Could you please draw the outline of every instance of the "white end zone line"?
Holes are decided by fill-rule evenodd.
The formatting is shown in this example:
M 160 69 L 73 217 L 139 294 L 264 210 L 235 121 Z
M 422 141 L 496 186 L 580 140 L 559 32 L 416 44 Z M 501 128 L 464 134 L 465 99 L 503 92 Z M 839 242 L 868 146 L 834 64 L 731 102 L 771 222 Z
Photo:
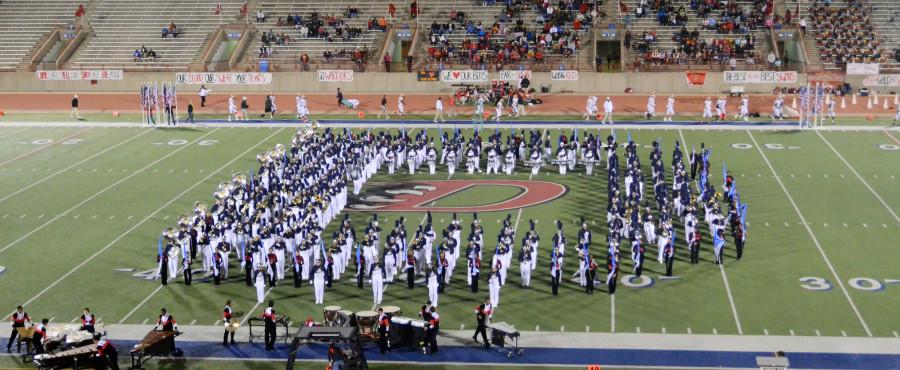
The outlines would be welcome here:
M 743 335 L 742 325 L 740 321 L 734 298 L 733 297 L 728 279 L 724 267 L 720 263 L 719 267 L 724 284 L 727 295 L 731 308 L 735 322 L 737 330 L 739 335 Z M 687 146 L 687 143 L 684 137 L 681 129 L 679 127 L 678 131 L 681 139 L 682 151 L 686 150 Z
M 9 198 L 14 196 L 46 181 L 60 174 L 69 170 L 90 160 L 106 153 L 137 138 L 150 132 L 153 130 L 144 130 L 143 132 L 117 144 L 109 147 L 102 151 L 86 158 L 80 161 L 54 173 L 46 177 L 19 189 L 14 192 L 7 195 L 0 199 L 0 203 L 1 203 Z
M 36 228 L 22 236 L 0 249 L 0 253 L 1 253 L 22 241 L 31 235 L 41 230 L 48 225 L 54 222 L 66 214 L 97 197 L 109 190 L 113 188 L 153 166 L 184 149 L 191 145 L 184 145 L 172 151 L 160 158 L 138 170 L 133 172 L 127 176 L 122 178 L 114 183 L 102 189 L 96 193 L 84 199 L 67 210 L 62 212 Z M 189 144 L 193 144 L 218 130 L 218 128 L 212 130 L 201 136 L 195 139 Z
M 150 214 L 137 223 L 99 250 L 44 289 L 23 304 L 24 305 L 30 304 L 40 297 L 45 293 L 102 253 L 113 246 L 120 240 L 135 230 L 158 213 L 210 178 L 229 166 L 260 145 L 283 130 L 281 129 L 274 132 L 233 159 L 218 169 L 174 197 Z M 147 300 L 161 288 L 161 284 L 147 299 Z
M 758 143 L 750 130 L 746 130 L 757 150 L 764 160 L 779 185 L 788 199 L 807 231 L 834 278 L 865 331 L 869 337 L 873 336 L 869 328 L 845 287 L 842 280 L 834 268 L 827 255 L 806 220 L 796 203 L 783 183 L 765 154 L 760 148 Z
M 900 222 L 900 218 L 891 208 L 884 200 L 856 170 L 836 149 L 820 132 L 816 131 L 816 133 L 826 144 L 833 152 L 851 171 L 888 211 L 894 218 L 898 222 Z

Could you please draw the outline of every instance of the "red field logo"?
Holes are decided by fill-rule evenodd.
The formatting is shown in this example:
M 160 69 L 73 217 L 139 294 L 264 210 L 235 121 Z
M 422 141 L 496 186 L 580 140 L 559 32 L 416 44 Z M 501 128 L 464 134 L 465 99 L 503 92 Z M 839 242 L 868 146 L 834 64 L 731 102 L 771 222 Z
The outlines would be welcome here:
M 542 204 L 553 200 L 565 194 L 567 190 L 565 186 L 556 183 L 541 181 L 503 180 L 449 180 L 447 181 L 425 181 L 381 183 L 367 184 L 367 192 L 351 199 L 349 209 L 357 211 L 405 212 L 490 212 L 512 210 Z M 477 185 L 508 186 L 517 187 L 524 190 L 515 197 L 500 202 L 486 205 L 454 207 L 438 206 L 431 206 L 435 201 Z
M 587 370 L 601 370 L 601 366 L 599 365 L 588 365 L 587 368 Z

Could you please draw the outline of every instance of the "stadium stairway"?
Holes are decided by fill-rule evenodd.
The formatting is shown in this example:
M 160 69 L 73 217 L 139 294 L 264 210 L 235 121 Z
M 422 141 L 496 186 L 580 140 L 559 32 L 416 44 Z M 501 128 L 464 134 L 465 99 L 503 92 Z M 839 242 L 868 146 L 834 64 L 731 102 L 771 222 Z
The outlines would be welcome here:
M 0 2 L 0 71 L 13 71 L 22 63 L 26 62 L 40 44 L 39 41 L 45 38 L 53 28 L 60 26 L 74 26 L 76 19 L 74 15 L 79 5 L 88 6 L 90 0 L 5 0 Z
M 305 2 L 299 2 L 291 0 L 258 0 L 256 7 L 251 12 L 251 19 L 255 17 L 256 9 L 262 9 L 268 20 L 264 23 L 252 23 L 252 27 L 257 31 L 254 39 L 245 52 L 244 63 L 245 68 L 254 69 L 260 60 L 259 51 L 262 44 L 261 36 L 263 32 L 281 33 L 290 36 L 291 40 L 284 45 L 271 44 L 272 52 L 268 59 L 270 63 L 280 70 L 294 70 L 299 68 L 299 58 L 303 53 L 307 53 L 311 62 L 324 68 L 326 64 L 322 55 L 326 50 L 335 53 L 340 50 L 345 50 L 350 53 L 357 49 L 368 50 L 368 63 L 376 62 L 388 33 L 375 30 L 368 30 L 367 21 L 373 17 L 387 16 L 388 0 L 380 0 L 365 2 L 342 0 L 331 1 L 323 0 L 316 0 Z M 348 25 L 363 30 L 360 36 L 346 41 L 336 38 L 330 42 L 322 38 L 310 38 L 300 37 L 298 31 L 291 26 L 276 26 L 278 17 L 283 19 L 289 14 L 299 14 L 304 21 L 313 13 L 318 13 L 320 17 L 334 15 L 342 19 Z M 351 69 L 354 63 L 348 58 L 335 58 L 336 63 L 331 64 L 335 67 Z M 395 22 L 402 21 L 405 13 L 406 2 L 396 1 L 397 15 Z M 359 11 L 359 17 L 349 18 L 343 16 L 348 6 L 355 6 Z M 330 33 L 334 28 L 326 26 Z
M 202 50 L 205 42 L 209 41 L 210 36 L 221 25 L 230 23 L 237 18 L 243 0 L 93 0 L 97 3 L 93 12 L 89 14 L 91 30 L 88 37 L 68 63 L 68 67 L 75 69 L 121 68 L 125 70 L 186 70 Z M 142 45 L 157 52 L 157 61 L 134 62 L 132 53 Z M 170 22 L 174 22 L 181 33 L 177 38 L 161 38 L 161 30 L 168 26 Z M 220 14 L 216 14 L 217 3 L 223 5 Z

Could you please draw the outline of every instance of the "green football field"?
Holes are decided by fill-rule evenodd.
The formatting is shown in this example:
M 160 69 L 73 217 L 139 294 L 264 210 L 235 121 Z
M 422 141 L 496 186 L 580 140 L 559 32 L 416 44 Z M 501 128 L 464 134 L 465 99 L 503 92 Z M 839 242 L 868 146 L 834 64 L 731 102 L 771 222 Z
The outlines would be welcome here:
M 736 262 L 730 237 L 724 268 L 714 265 L 709 236 L 705 235 L 700 265 L 690 265 L 679 221 L 675 279 L 659 279 L 664 267 L 655 262 L 655 247 L 649 247 L 644 280 L 627 278 L 633 269 L 629 251 L 622 251 L 621 281 L 615 297 L 605 294 L 605 286 L 590 297 L 567 278 L 559 296 L 550 295 L 548 245 L 557 219 L 563 221 L 567 235 L 573 239 L 582 216 L 595 234 L 591 253 L 605 260 L 606 183 L 603 170 L 588 178 L 581 169 L 562 177 L 549 165 L 531 179 L 563 184 L 568 192 L 551 202 L 512 211 L 478 213 L 485 227 L 486 259 L 502 221 L 509 214 L 519 231 L 516 246 L 532 218 L 542 239 L 538 266 L 531 289 L 520 289 L 518 263 L 513 263 L 494 321 L 508 321 L 520 330 L 767 335 L 895 337 L 900 330 L 900 254 L 896 253 L 900 236 L 900 139 L 897 132 L 788 131 L 665 129 L 630 129 L 641 150 L 642 164 L 648 166 L 649 144 L 661 139 L 667 170 L 676 139 L 687 148 L 705 143 L 712 151 L 712 183 L 721 184 L 721 163 L 726 162 L 748 207 L 749 234 L 744 259 Z M 0 127 L 0 280 L 4 315 L 22 303 L 33 317 L 69 323 L 88 305 L 106 323 L 152 323 L 161 307 L 167 308 L 182 325 L 217 325 L 225 299 L 232 299 L 236 310 L 259 316 L 254 289 L 245 286 L 235 260 L 231 261 L 231 279 L 219 286 L 201 282 L 186 287 L 178 280 L 166 287 L 142 277 L 155 268 L 156 243 L 161 230 L 170 226 L 198 200 L 210 203 L 216 186 L 236 172 L 258 168 L 256 155 L 278 143 L 289 144 L 295 127 L 195 128 L 167 129 L 76 127 L 66 128 Z M 477 295 L 465 287 L 464 266 L 458 266 L 451 285 L 440 299 L 442 329 L 474 328 L 472 309 L 487 293 L 485 281 Z M 293 288 L 289 280 L 268 292 L 281 313 L 300 323 L 309 315 L 321 321 L 323 307 L 314 305 L 311 287 Z M 435 205 L 465 207 L 494 203 L 517 197 L 519 188 L 481 185 L 436 201 Z M 325 294 L 325 301 L 356 312 L 373 307 L 370 288 L 356 289 L 351 270 Z M 383 304 L 398 306 L 411 315 L 428 299 L 425 286 L 408 291 L 402 282 L 386 288 Z M 447 180 L 447 170 L 440 165 L 438 175 L 379 174 L 369 182 Z M 401 215 L 411 236 L 424 213 L 378 213 L 383 224 L 392 225 Z M 515 175 L 468 175 L 457 171 L 452 180 L 529 179 L 530 172 L 520 167 Z M 350 212 L 356 231 L 361 233 L 371 213 Z M 449 224 L 450 213 L 433 213 L 437 231 Z M 569 277 L 578 266 L 577 259 L 569 253 L 564 270 Z M 460 211 L 465 236 L 473 214 Z M 592 131 L 605 137 L 611 132 L 607 126 Z M 546 132 L 555 139 L 563 130 L 549 128 Z M 620 143 L 630 130 L 616 129 Z M 329 243 L 335 223 L 324 232 Z

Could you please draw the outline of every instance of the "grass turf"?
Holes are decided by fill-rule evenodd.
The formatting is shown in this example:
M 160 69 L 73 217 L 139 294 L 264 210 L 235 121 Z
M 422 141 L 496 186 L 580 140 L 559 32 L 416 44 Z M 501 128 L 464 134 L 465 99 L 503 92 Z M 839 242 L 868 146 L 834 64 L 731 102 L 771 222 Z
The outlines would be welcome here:
M 559 297 L 550 296 L 547 260 L 554 219 L 564 220 L 568 237 L 574 237 L 579 216 L 587 218 L 596 237 L 591 251 L 599 258 L 605 257 L 605 182 L 602 177 L 579 176 L 581 170 L 564 177 L 548 166 L 533 179 L 563 183 L 570 191 L 556 201 L 516 211 L 483 213 L 488 259 L 502 219 L 510 214 L 521 233 L 533 218 L 542 239 L 532 289 L 519 289 L 518 264 L 513 262 L 495 319 L 515 324 L 520 330 L 558 331 L 703 333 L 738 334 L 738 321 L 747 335 L 866 336 L 860 316 L 874 336 L 895 336 L 900 303 L 895 267 L 900 262 L 891 243 L 900 233 L 900 223 L 868 188 L 867 184 L 894 213 L 900 206 L 900 196 L 894 191 L 900 176 L 900 151 L 879 149 L 878 144 L 894 144 L 890 133 L 806 132 L 709 131 L 644 129 L 631 131 L 646 167 L 650 141 L 661 140 L 668 169 L 673 142 L 682 140 L 687 148 L 704 144 L 712 149 L 713 183 L 720 184 L 722 161 L 733 171 L 743 198 L 749 205 L 749 237 L 744 259 L 736 263 L 730 240 L 724 270 L 713 265 L 708 235 L 704 235 L 702 264 L 689 266 L 680 223 L 675 280 L 659 280 L 661 268 L 653 260 L 654 247 L 649 248 L 646 273 L 655 283 L 646 289 L 620 285 L 615 301 L 601 291 L 589 297 L 567 278 Z M 236 265 L 232 260 L 232 279 L 220 286 L 198 282 L 190 288 L 177 283 L 160 290 L 158 282 L 137 279 L 116 269 L 133 269 L 137 272 L 153 269 L 158 231 L 172 224 L 198 200 L 209 202 L 216 184 L 230 178 L 233 172 L 257 168 L 255 155 L 277 143 L 288 143 L 293 129 L 251 128 L 152 130 L 135 128 L 0 128 L 0 260 L 7 270 L 0 277 L 0 285 L 10 312 L 17 303 L 27 303 L 31 316 L 54 318 L 54 322 L 69 322 L 89 305 L 105 323 L 141 323 L 154 318 L 161 306 L 169 309 L 181 324 L 213 325 L 219 318 L 222 303 L 231 298 L 239 312 L 255 307 L 255 293 L 240 280 Z M 468 291 L 459 265 L 450 287 L 440 300 L 443 329 L 474 328 L 471 309 L 487 294 L 485 282 L 477 295 Z M 321 320 L 321 307 L 313 305 L 310 286 L 296 289 L 284 283 L 268 293 L 281 312 L 300 322 L 308 315 Z M 326 294 L 326 304 L 337 304 L 356 312 L 372 308 L 371 290 L 348 282 L 352 270 Z M 399 306 L 410 315 L 428 298 L 424 286 L 408 291 L 402 283 L 387 288 L 383 303 Z M 440 175 L 378 175 L 370 181 L 408 181 L 446 178 L 446 168 L 439 166 Z M 403 216 L 410 234 L 422 220 L 423 213 L 379 213 L 387 225 Z M 479 191 L 463 199 L 478 204 L 496 202 L 505 195 Z M 815 292 L 801 287 L 804 276 L 825 279 L 830 289 Z M 884 288 L 867 292 L 853 287 L 851 279 L 870 278 Z M 352 213 L 356 230 L 360 233 L 370 214 Z M 437 231 L 449 223 L 449 213 L 434 213 Z M 573 274 L 578 262 L 571 254 L 566 258 L 565 277 Z M 865 180 L 865 185 L 828 146 L 829 142 Z M 627 250 L 622 252 L 622 276 L 633 268 Z M 471 218 L 470 213 L 459 213 L 466 235 Z M 487 177 L 457 173 L 452 179 L 483 179 Z M 521 167 L 511 179 L 529 179 Z M 734 311 L 726 289 L 725 276 L 734 302 Z M 549 129 L 554 140 L 563 131 Z M 872 281 L 853 280 L 865 288 Z M 593 132 L 606 136 L 610 131 L 604 128 Z M 808 224 L 803 225 L 792 201 Z M 781 189 L 778 179 L 785 185 L 790 198 Z M 626 133 L 617 129 L 620 142 Z

